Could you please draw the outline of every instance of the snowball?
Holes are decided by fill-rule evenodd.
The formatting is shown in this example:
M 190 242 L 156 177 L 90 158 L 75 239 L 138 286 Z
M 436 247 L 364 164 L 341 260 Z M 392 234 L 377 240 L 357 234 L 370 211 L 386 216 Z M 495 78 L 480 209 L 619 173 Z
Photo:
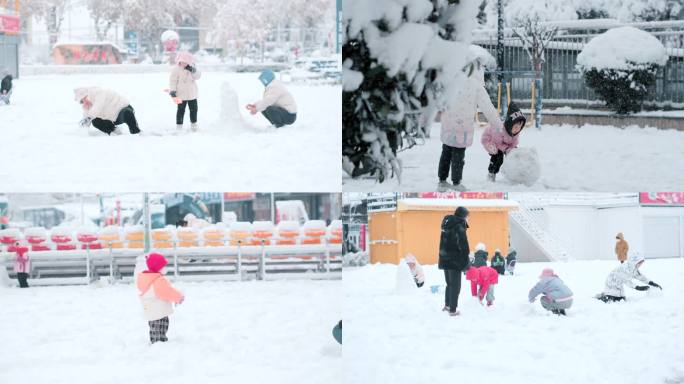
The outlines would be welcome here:
M 588 70 L 592 68 L 600 69 L 633 69 L 635 65 L 655 64 L 661 66 L 666 64 L 668 57 L 664 47 L 656 37 L 645 31 L 632 27 L 621 27 L 611 29 L 589 41 L 577 57 L 577 64 L 581 69 Z
M 502 167 L 502 173 L 507 180 L 513 184 L 523 184 L 527 186 L 531 186 L 540 178 L 540 164 L 537 152 L 535 148 L 516 148 L 509 152 Z

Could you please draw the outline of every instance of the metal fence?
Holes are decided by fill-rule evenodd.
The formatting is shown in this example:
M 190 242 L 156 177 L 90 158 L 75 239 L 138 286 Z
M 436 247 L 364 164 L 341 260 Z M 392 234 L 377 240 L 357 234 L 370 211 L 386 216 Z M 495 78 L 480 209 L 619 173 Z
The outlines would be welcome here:
M 544 104 L 564 105 L 570 104 L 590 106 L 603 104 L 592 90 L 586 86 L 583 76 L 576 67 L 578 55 L 589 40 L 611 28 L 616 26 L 616 21 L 598 28 L 596 23 L 592 24 L 592 30 L 584 27 L 559 28 L 558 33 L 545 50 L 545 62 L 543 66 L 543 81 L 542 88 Z M 655 86 L 650 89 L 647 104 L 659 107 L 667 107 L 684 108 L 684 20 L 671 22 L 657 22 L 622 24 L 648 31 L 662 42 L 669 57 L 667 63 L 657 71 Z M 506 30 L 504 41 L 504 70 L 513 72 L 506 76 L 511 85 L 511 98 L 526 107 L 530 105 L 531 97 L 531 78 L 527 74 L 520 76 L 515 72 L 528 72 L 532 69 L 529 57 L 518 38 L 513 35 L 511 30 Z M 486 48 L 496 58 L 496 30 L 480 31 L 474 43 Z M 496 81 L 489 80 L 490 95 L 496 95 Z

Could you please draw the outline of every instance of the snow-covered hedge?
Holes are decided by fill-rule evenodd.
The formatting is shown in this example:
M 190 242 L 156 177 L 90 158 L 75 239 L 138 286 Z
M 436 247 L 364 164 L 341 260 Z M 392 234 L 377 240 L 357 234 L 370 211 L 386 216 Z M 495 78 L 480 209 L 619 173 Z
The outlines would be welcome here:
M 658 67 L 666 64 L 668 57 L 664 47 L 657 38 L 645 31 L 630 27 L 621 27 L 611 29 L 588 42 L 577 58 L 577 68 L 583 73 L 587 85 L 595 91 L 606 103 L 608 107 L 620 114 L 639 111 L 648 92 L 648 88 L 655 84 L 655 75 Z
M 369 262 L 369 257 L 367 252 L 358 252 L 356 253 L 348 253 L 343 256 L 343 267 L 356 266 L 366 266 Z

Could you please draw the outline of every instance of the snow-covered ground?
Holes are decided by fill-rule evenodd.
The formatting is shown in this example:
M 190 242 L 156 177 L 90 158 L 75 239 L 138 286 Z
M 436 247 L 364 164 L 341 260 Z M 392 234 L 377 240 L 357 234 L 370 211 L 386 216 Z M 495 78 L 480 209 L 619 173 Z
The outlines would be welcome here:
M 541 131 L 529 126 L 521 134 L 519 147 L 536 147 L 541 165 L 541 177 L 532 186 L 512 185 L 500 172 L 495 183 L 487 182 L 487 169 L 490 158 L 480 143 L 482 128 L 476 130 L 473 145 L 467 149 L 462 183 L 468 190 L 479 191 L 503 190 L 512 191 L 568 190 L 573 191 L 600 191 L 679 190 L 684 183 L 684 174 L 680 171 L 684 163 L 684 131 L 631 127 L 624 129 L 607 126 L 597 126 L 543 125 Z M 397 178 L 378 183 L 373 179 L 351 179 L 345 172 L 342 183 L 344 191 L 424 191 L 435 190 L 438 182 L 437 169 L 442 146 L 439 136 L 439 125 L 434 125 L 431 130 L 432 136 L 423 144 L 401 152 L 397 155 L 403 163 L 402 183 L 398 185 Z
M 470 295 L 470 283 L 464 280 L 459 301 L 461 316 L 453 318 L 441 311 L 444 301 L 443 290 L 436 294 L 431 294 L 430 285 L 444 285 L 444 274 L 434 266 L 425 266 L 427 282 L 424 287 L 405 294 L 395 292 L 396 265 L 375 265 L 344 270 L 344 369 L 346 383 L 437 383 L 448 382 L 477 383 L 647 383 L 660 384 L 684 382 L 684 349 L 681 344 L 684 327 L 684 281 L 680 278 L 684 272 L 684 260 L 649 260 L 641 268 L 642 273 L 663 286 L 664 290 L 645 293 L 627 289 L 628 302 L 607 305 L 591 297 L 602 290 L 605 278 L 618 261 L 588 261 L 565 263 L 519 263 L 516 276 L 502 276 L 496 288 L 496 301 L 492 308 L 481 307 Z M 531 305 L 527 299 L 528 290 L 535 284 L 542 268 L 552 266 L 574 293 L 574 303 L 567 317 L 558 317 L 542 309 L 538 300 Z
M 331 332 L 341 315 L 341 281 L 226 282 L 177 283 L 187 297 L 170 318 L 169 342 L 149 345 L 148 328 L 134 285 L 45 287 L 0 289 L 0 382 L 53 383 L 57 384 L 96 383 L 248 383 L 329 383 L 342 382 L 342 348 L 332 337 Z
M 17 192 L 100 191 L 103 185 L 111 192 L 125 192 L 145 190 L 176 190 L 289 191 L 331 191 L 339 189 L 341 148 L 341 86 L 323 86 L 296 84 L 288 86 L 298 103 L 298 119 L 295 125 L 269 132 L 258 132 L 247 126 L 268 127 L 268 121 L 260 115 L 251 116 L 243 106 L 262 97 L 263 87 L 257 78 L 259 73 L 230 73 L 206 72 L 198 82 L 200 132 L 173 136 L 168 133 L 175 130 L 175 106 L 163 91 L 168 85 L 168 73 L 27 76 L 16 80 L 11 106 L 0 106 L 0 127 L 3 145 L 0 172 L 3 190 Z M 145 136 L 130 136 L 126 125 L 121 126 L 124 135 L 113 137 L 91 136 L 77 124 L 81 117 L 81 108 L 73 99 L 73 89 L 80 86 L 99 86 L 115 90 L 128 98 L 134 108 Z M 222 106 L 222 86 L 227 81 L 238 94 L 239 102 Z M 186 110 L 185 127 L 189 131 L 189 116 Z M 220 120 L 225 111 L 232 121 Z M 239 109 L 242 119 L 235 116 Z

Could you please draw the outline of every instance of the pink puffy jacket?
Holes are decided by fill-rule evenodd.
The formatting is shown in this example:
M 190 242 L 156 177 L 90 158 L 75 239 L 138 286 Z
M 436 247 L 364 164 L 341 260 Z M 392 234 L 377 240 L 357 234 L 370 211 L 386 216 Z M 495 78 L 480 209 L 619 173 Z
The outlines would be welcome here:
M 518 139 L 518 135 L 514 136 L 509 135 L 503 126 L 498 126 L 490 125 L 484 132 L 482 136 L 481 141 L 486 151 L 493 155 L 497 153 L 490 151 L 490 147 L 493 145 L 496 150 L 507 153 L 512 149 L 517 147 L 519 141 Z
M 30 273 L 31 267 L 30 261 L 28 255 L 29 247 L 15 247 L 14 249 L 16 253 L 16 258 L 14 264 L 14 273 Z
M 487 266 L 483 266 L 477 268 L 473 267 L 467 270 L 466 275 L 466 279 L 471 281 L 471 292 L 472 296 L 477 296 L 482 300 L 487 292 L 490 285 L 498 284 L 498 272 L 492 268 Z M 479 296 L 478 295 L 478 286 L 480 287 Z

